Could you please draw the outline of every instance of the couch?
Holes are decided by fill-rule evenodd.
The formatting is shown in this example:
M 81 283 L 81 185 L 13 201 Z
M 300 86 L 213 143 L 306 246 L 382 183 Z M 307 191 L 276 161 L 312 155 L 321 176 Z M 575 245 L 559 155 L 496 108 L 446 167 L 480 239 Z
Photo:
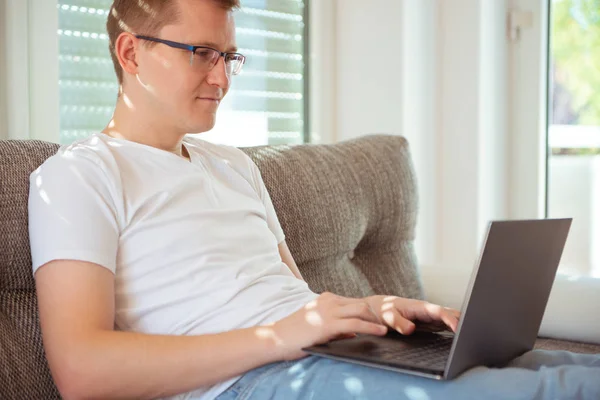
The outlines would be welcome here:
M 330 291 L 347 296 L 364 296 L 377 293 L 422 298 L 423 292 L 413 246 L 418 203 L 415 177 L 407 141 L 399 136 L 372 135 L 333 145 L 270 146 L 243 149 L 260 168 L 287 237 L 288 244 L 302 274 L 315 292 Z M 55 399 L 60 398 L 51 378 L 44 355 L 40 333 L 27 230 L 28 175 L 58 149 L 58 145 L 40 141 L 0 141 L 0 399 Z M 579 352 L 600 353 L 600 346 L 539 338 L 536 348 L 565 349 Z

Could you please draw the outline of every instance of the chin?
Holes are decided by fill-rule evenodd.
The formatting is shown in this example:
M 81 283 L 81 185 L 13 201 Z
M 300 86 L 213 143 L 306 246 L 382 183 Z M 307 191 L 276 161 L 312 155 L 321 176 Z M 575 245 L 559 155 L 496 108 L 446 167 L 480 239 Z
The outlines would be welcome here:
M 209 120 L 199 121 L 194 121 L 190 124 L 188 126 L 187 132 L 190 133 L 201 133 L 209 131 L 214 128 L 215 124 L 215 118 L 213 118 Z
M 180 118 L 184 121 L 188 133 L 201 133 L 209 131 L 214 128 L 216 123 L 217 109 L 207 109 L 204 107 L 192 107 L 182 115 L 180 113 Z

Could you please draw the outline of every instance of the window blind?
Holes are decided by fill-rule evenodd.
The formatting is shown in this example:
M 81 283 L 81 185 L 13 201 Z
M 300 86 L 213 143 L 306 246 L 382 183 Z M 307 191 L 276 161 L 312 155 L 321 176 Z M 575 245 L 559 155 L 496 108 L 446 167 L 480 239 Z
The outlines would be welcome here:
M 305 142 L 305 89 L 306 85 L 305 46 L 306 0 L 242 0 L 242 8 L 236 12 L 236 36 L 239 52 L 247 56 L 247 61 L 240 75 L 233 77 L 231 89 L 220 107 L 217 128 L 221 129 L 219 133 L 232 135 L 234 145 L 236 136 L 248 144 L 248 136 L 255 135 L 258 145 L 262 141 L 269 144 L 294 144 Z M 60 124 L 60 143 L 69 143 L 103 129 L 110 120 L 115 104 L 118 87 L 108 47 L 108 38 L 105 25 L 112 0 L 59 0 L 57 6 L 58 11 Z

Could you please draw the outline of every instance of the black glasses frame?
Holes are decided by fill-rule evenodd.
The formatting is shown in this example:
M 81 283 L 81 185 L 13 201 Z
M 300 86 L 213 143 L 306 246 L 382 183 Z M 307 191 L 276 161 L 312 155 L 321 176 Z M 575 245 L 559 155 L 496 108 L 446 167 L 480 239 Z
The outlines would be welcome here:
M 245 64 L 246 58 L 245 56 L 239 53 L 233 52 L 222 52 L 217 49 L 207 46 L 196 46 L 178 42 L 162 39 L 141 35 L 134 35 L 138 39 L 159 43 L 164 44 L 170 47 L 190 51 L 195 54 L 197 49 L 207 49 L 212 50 L 218 53 L 220 58 L 222 56 L 225 62 L 232 56 L 237 57 L 241 62 L 239 67 L 236 71 L 232 71 L 232 75 L 237 75 L 241 71 L 241 67 Z

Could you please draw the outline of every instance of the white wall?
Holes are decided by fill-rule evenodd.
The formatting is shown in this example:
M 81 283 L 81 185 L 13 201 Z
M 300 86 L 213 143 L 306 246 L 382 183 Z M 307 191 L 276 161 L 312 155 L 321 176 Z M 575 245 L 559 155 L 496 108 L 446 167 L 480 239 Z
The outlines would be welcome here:
M 60 114 L 57 96 L 59 92 L 59 62 L 47 62 L 59 53 L 58 35 L 29 35 L 28 37 L 29 53 L 29 107 L 30 111 L 29 126 L 29 138 L 56 142 L 56 132 L 59 132 L 59 124 Z M 29 9 L 27 25 L 36 27 L 37 32 L 58 32 L 58 15 L 55 2 L 44 0 L 29 0 Z M 10 0 L 21 2 L 23 0 Z
M 311 1 L 309 9 L 310 28 L 309 85 L 309 93 L 318 94 L 311 97 L 309 106 L 310 124 L 310 135 L 313 143 L 331 143 L 336 140 L 337 120 L 335 116 L 337 112 L 337 78 L 338 64 L 336 51 L 337 13 L 337 1 Z
M 7 13 L 6 8 L 5 0 L 0 0 L 0 140 L 7 138 L 7 124 L 6 103 L 7 99 L 6 84 L 6 57 L 4 56 L 6 53 L 6 38 L 7 38 L 5 17 Z
M 336 51 L 338 63 L 337 80 L 338 96 L 337 125 L 340 138 L 350 138 L 359 136 L 369 132 L 389 133 L 402 131 L 402 80 L 398 78 L 403 76 L 403 27 L 401 21 L 403 1 L 372 0 L 365 4 L 364 0 L 344 0 L 337 3 L 337 46 Z
M 0 24 L 4 26 L 2 30 L 4 45 L 4 51 L 0 60 L 4 69 L 4 76 L 0 75 L 2 85 L 0 91 L 5 93 L 6 102 L 3 108 L 5 117 L 4 124 L 4 137 L 11 139 L 24 139 L 28 138 L 30 124 L 30 103 L 29 78 L 30 66 L 28 32 L 29 23 L 27 17 L 28 2 L 21 0 L 0 0 L 4 5 L 4 11 L 0 16 Z M 43 46 L 42 42 L 38 44 L 39 46 Z

